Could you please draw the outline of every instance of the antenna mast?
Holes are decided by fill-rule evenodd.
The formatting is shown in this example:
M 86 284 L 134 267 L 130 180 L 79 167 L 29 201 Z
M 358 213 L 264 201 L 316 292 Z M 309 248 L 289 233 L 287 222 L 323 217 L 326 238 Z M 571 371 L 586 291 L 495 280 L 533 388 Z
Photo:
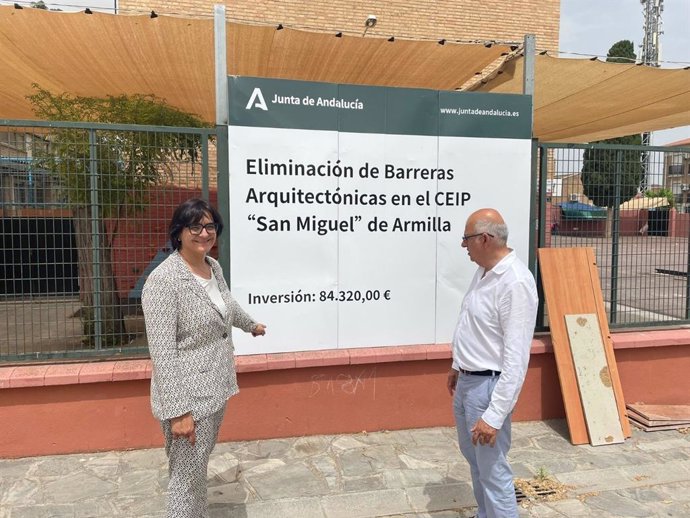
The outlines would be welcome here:
M 644 20 L 644 33 L 643 42 L 641 46 L 641 54 L 640 61 L 643 66 L 659 67 L 659 62 L 661 55 L 660 35 L 663 34 L 661 14 L 663 11 L 663 0 L 640 0 L 643 8 Z M 642 172 L 641 191 L 647 191 L 649 165 L 649 157 L 648 153 L 644 153 L 642 159 Z M 643 146 L 649 146 L 651 138 L 650 132 L 645 132 L 641 134 Z

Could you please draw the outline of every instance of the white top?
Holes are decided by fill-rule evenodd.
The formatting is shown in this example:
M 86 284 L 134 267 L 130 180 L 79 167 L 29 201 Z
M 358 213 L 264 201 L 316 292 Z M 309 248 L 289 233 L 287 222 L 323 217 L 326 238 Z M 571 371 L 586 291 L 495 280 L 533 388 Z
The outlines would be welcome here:
M 505 419 L 514 408 L 526 374 L 536 318 L 538 299 L 535 280 L 530 271 L 517 257 L 513 250 L 489 271 L 479 267 L 463 300 L 458 323 L 452 340 L 453 368 L 474 371 L 492 370 L 502 372 L 493 392 L 491 403 L 481 418 L 493 428 L 500 429 Z
M 211 279 L 206 279 L 194 273 L 193 274 L 196 279 L 206 291 L 212 301 L 219 310 L 224 319 L 227 317 L 228 310 L 220 292 L 217 280 L 211 268 Z

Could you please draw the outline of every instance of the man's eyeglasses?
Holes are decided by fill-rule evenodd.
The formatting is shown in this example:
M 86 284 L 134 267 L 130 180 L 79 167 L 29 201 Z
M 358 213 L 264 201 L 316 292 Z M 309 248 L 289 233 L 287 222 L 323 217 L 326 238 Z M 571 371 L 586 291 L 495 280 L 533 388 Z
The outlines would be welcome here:
M 217 223 L 210 223 L 205 225 L 197 224 L 188 225 L 187 227 L 192 235 L 200 235 L 204 229 L 205 229 L 208 234 L 216 234 L 218 227 Z
M 492 238 L 494 237 L 494 235 L 489 233 L 483 232 L 479 233 L 478 233 L 467 235 L 463 235 L 462 238 L 462 242 L 465 242 L 471 238 L 483 235 L 486 235 Z

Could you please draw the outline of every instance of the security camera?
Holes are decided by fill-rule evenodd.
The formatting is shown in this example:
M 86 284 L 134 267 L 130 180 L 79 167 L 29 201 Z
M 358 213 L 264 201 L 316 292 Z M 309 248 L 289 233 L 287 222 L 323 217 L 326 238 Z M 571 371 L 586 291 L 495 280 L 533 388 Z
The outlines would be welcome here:
M 365 22 L 365 26 L 369 28 L 373 27 L 376 25 L 377 21 L 377 17 L 374 15 L 369 15 L 366 20 Z

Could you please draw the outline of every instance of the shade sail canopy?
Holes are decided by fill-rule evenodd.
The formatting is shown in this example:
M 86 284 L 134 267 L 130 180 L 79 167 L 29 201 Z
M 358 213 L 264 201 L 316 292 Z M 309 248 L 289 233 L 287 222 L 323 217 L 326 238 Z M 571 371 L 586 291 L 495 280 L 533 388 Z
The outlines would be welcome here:
M 627 201 L 620 205 L 620 210 L 648 210 L 660 208 L 669 207 L 670 203 L 666 197 L 642 197 L 638 198 L 634 198 Z
M 548 56 L 537 56 L 535 66 L 534 133 L 540 140 L 550 142 L 588 142 L 608 138 L 686 125 L 690 125 L 690 69 L 662 69 L 629 64 L 609 63 L 597 61 L 553 58 Z M 522 89 L 524 58 L 520 57 L 505 63 L 501 72 L 480 86 L 476 91 L 501 93 L 520 93 Z
M 161 16 L 157 17 L 53 12 L 28 8 L 17 10 L 10 6 L 0 7 L 0 55 L 3 63 L 0 78 L 0 118 L 33 118 L 31 107 L 25 97 L 32 92 L 31 84 L 36 83 L 53 92 L 89 96 L 128 94 L 153 94 L 166 99 L 169 104 L 200 116 L 210 122 L 215 120 L 214 36 L 212 19 L 189 19 Z M 455 89 L 511 49 L 503 45 L 464 44 L 378 39 L 284 29 L 278 30 L 274 27 L 227 23 L 227 73 L 233 75 L 372 85 L 429 88 L 447 90 Z
M 91 96 L 130 94 L 152 94 L 165 99 L 169 104 L 213 122 L 215 118 L 215 92 L 213 20 L 161 16 L 157 17 L 53 12 L 37 9 L 0 6 L 0 118 L 21 119 L 35 118 L 26 96 L 32 93 L 32 82 L 55 93 Z M 454 90 L 512 51 L 508 46 L 429 41 L 391 40 L 285 29 L 255 25 L 227 23 L 227 74 L 338 83 Z M 690 124 L 690 70 L 669 70 L 538 56 L 536 66 L 536 83 L 534 136 L 543 141 L 581 142 Z M 482 84 L 479 91 L 520 93 L 522 89 L 522 57 L 506 62 L 500 74 Z

